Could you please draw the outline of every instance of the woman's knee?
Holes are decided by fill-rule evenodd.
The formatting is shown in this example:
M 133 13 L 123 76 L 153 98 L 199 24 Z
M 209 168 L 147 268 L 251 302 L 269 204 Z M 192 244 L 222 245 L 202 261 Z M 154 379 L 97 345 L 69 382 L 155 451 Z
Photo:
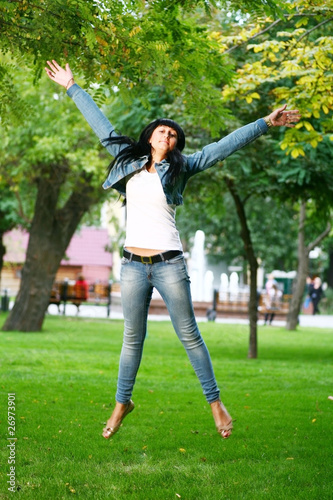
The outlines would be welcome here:
M 192 331 L 181 331 L 177 334 L 180 340 L 186 349 L 194 349 L 200 347 L 204 345 L 204 341 L 199 330 L 196 328 Z

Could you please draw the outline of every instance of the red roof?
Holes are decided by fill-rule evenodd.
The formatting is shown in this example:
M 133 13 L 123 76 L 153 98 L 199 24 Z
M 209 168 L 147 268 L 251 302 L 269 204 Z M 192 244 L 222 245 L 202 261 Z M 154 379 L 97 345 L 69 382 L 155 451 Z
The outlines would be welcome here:
M 112 254 L 105 250 L 106 246 L 110 246 L 110 239 L 107 230 L 103 228 L 88 227 L 84 227 L 76 233 L 75 233 L 66 251 L 66 257 L 62 260 L 61 264 L 79 266 L 83 265 L 112 266 Z M 16 229 L 5 234 L 4 241 L 7 251 L 4 258 L 4 262 L 19 263 L 24 263 L 26 251 L 28 245 L 29 233 Z

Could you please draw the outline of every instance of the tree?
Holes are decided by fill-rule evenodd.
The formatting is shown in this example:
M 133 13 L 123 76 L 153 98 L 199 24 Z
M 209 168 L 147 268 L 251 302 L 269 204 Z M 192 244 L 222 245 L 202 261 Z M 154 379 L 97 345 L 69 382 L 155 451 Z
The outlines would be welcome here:
M 327 226 L 311 240 L 317 242 L 329 233 L 331 214 L 329 209 L 332 205 L 332 176 L 329 166 L 331 159 L 331 153 L 327 143 L 333 139 L 332 130 L 332 120 L 328 118 L 333 101 L 331 69 L 332 65 L 333 39 L 327 27 L 333 20 L 331 13 L 332 2 L 317 6 L 310 2 L 295 2 L 285 5 L 286 13 L 278 19 L 262 19 L 257 22 L 245 21 L 234 26 L 234 32 L 228 36 L 223 33 L 216 32 L 215 37 L 219 39 L 225 54 L 238 54 L 237 78 L 232 85 L 225 85 L 223 92 L 225 99 L 239 105 L 243 100 L 250 107 L 265 96 L 270 96 L 275 105 L 285 102 L 292 108 L 300 108 L 304 119 L 294 129 L 285 131 L 283 138 L 277 130 L 272 133 L 288 157 L 275 153 L 275 161 L 267 172 L 271 178 L 271 182 L 277 182 L 276 197 L 293 204 L 298 203 L 301 208 L 301 227 L 305 220 L 304 215 L 305 203 L 313 202 Z M 305 282 L 304 276 L 309 250 L 313 244 L 303 245 L 301 232 L 299 238 L 299 258 L 297 282 L 287 323 L 287 328 L 296 328 Z M 246 46 L 247 58 L 240 56 Z
M 300 206 L 298 240 L 298 261 L 297 278 L 294 285 L 292 298 L 288 315 L 286 327 L 289 330 L 295 330 L 298 324 L 298 318 L 301 307 L 307 277 L 309 273 L 309 267 L 308 265 L 310 252 L 331 232 L 331 225 L 328 221 L 326 228 L 318 235 L 316 239 L 307 244 L 305 235 L 306 221 L 306 203 L 303 201 Z
M 59 199 L 61 187 L 70 170 L 65 162 L 62 164 L 58 163 L 53 165 L 48 178 L 44 176 L 36 180 L 38 184 L 38 193 L 35 206 L 35 211 L 30 230 L 29 244 L 23 269 L 20 289 L 13 308 L 4 325 L 2 330 L 40 331 L 49 302 L 50 293 L 55 276 L 68 245 L 82 217 L 99 198 L 99 193 L 91 184 L 92 176 L 84 172 L 77 179 L 78 185 L 62 208 L 56 209 Z
M 50 81 L 39 85 L 38 94 L 29 79 L 29 71 L 24 67 L 25 81 L 19 71 L 16 82 L 32 111 L 29 116 L 25 118 L 24 127 L 7 127 L 0 139 L 2 152 L 0 166 L 2 177 L 9 180 L 19 199 L 24 200 L 20 205 L 25 206 L 26 185 L 29 185 L 29 197 L 34 200 L 34 207 L 27 211 L 26 218 L 31 217 L 29 244 L 23 269 L 20 289 L 14 306 L 5 323 L 3 330 L 40 331 L 49 302 L 52 285 L 61 260 L 72 237 L 83 215 L 89 211 L 92 206 L 102 201 L 106 197 L 100 188 L 105 172 L 106 158 L 96 146 L 97 142 L 80 114 L 64 94 L 51 94 L 55 90 Z M 67 110 L 71 104 L 73 109 Z

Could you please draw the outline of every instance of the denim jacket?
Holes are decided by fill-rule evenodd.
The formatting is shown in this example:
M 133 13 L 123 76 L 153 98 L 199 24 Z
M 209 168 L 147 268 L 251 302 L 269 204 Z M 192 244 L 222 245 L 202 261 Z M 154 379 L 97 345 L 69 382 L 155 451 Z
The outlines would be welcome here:
M 190 155 L 183 155 L 185 162 L 182 170 L 174 183 L 168 182 L 166 174 L 170 164 L 165 160 L 155 164 L 168 204 L 183 205 L 183 192 L 189 178 L 196 174 L 209 168 L 267 132 L 268 128 L 263 118 L 240 128 L 215 143 L 205 146 L 202 150 Z M 110 135 L 117 136 L 112 125 L 87 93 L 76 84 L 68 88 L 67 95 L 72 99 L 102 143 L 113 157 L 129 144 L 120 144 L 106 145 L 105 141 Z M 117 162 L 103 184 L 103 189 L 114 188 L 122 195 L 126 196 L 126 185 L 127 177 L 135 172 L 141 170 L 148 161 L 147 155 L 131 161 L 123 165 Z

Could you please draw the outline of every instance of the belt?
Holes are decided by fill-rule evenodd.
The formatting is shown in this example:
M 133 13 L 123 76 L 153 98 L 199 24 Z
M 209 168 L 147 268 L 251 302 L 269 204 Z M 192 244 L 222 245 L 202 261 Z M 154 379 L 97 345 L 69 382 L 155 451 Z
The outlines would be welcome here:
M 183 252 L 174 250 L 168 251 L 158 254 L 151 256 L 141 256 L 131 253 L 124 249 L 123 252 L 123 256 L 129 260 L 131 261 L 135 261 L 140 262 L 144 264 L 152 264 L 169 260 L 173 258 L 182 254 L 182 253 Z

